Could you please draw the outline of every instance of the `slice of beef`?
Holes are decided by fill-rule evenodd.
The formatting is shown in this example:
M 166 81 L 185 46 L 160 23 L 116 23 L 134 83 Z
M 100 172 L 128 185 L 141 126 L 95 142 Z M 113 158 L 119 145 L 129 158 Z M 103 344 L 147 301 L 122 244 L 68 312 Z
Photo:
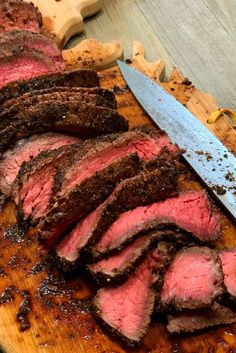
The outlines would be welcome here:
M 93 96 L 97 95 L 105 101 L 107 105 L 106 106 L 116 110 L 117 106 L 115 96 L 113 92 L 99 87 L 92 88 L 70 87 L 63 87 L 59 86 L 59 87 L 48 88 L 39 90 L 34 90 L 24 94 L 16 98 L 10 99 L 5 102 L 2 106 L 2 109 L 5 110 L 17 105 L 21 104 L 24 106 L 28 106 L 33 97 L 36 101 L 38 98 L 38 96 L 42 96 L 46 97 L 50 95 L 53 97 L 65 96 L 69 97 L 67 99 L 76 95 L 89 95 Z M 99 106 L 100 104 L 95 103 Z
M 0 32 L 6 32 L 10 31 L 14 29 L 19 29 L 26 30 L 34 32 L 39 32 L 42 26 L 42 18 L 41 14 L 35 6 L 30 1 L 30 3 L 19 0 L 2 0 L 0 3 Z
M 65 70 L 65 65 L 61 53 L 54 39 L 44 35 L 27 31 L 21 30 L 14 30 L 10 32 L 0 33 L 0 47 L 8 45 L 13 49 L 16 47 L 23 46 L 36 49 L 43 53 L 48 57 L 52 58 L 54 62 L 56 67 L 60 70 Z
M 0 48 L 0 68 L 1 72 L 0 83 L 0 87 L 2 87 L 13 81 L 24 79 L 29 79 L 33 77 L 47 73 L 52 73 L 58 70 L 53 59 L 47 56 L 41 52 L 35 49 L 23 46 L 19 46 L 12 49 L 10 46 L 5 46 Z
M 186 332 L 193 332 L 207 328 L 220 325 L 232 324 L 232 323 L 236 322 L 236 312 L 227 307 L 222 305 L 218 303 L 214 303 L 210 308 L 207 308 L 195 310 L 189 310 L 179 314 L 172 314 L 167 316 L 168 321 L 167 330 L 172 334 L 180 334 Z
M 98 291 L 93 301 L 92 311 L 97 319 L 110 331 L 129 345 L 133 346 L 139 344 L 146 333 L 150 322 L 155 300 L 155 295 L 152 286 L 159 278 L 166 263 L 168 248 L 165 244 L 159 244 L 158 249 L 151 252 L 145 260 L 140 264 L 132 275 L 122 285 L 114 287 L 103 288 Z
M 224 283 L 228 294 L 230 299 L 235 303 L 236 301 L 236 248 L 231 248 L 233 249 L 227 249 L 223 251 L 220 252 L 220 258 L 222 263 L 222 267 L 224 275 Z
M 198 239 L 202 240 L 215 239 L 219 233 L 219 218 L 218 214 L 212 214 L 206 194 L 203 192 L 191 191 L 193 192 L 185 192 L 176 197 L 171 198 L 164 201 L 154 203 L 147 206 L 139 207 L 121 214 L 117 219 L 103 235 L 98 243 L 94 246 L 94 250 L 104 253 L 118 249 L 122 249 L 122 247 L 140 233 L 144 233 L 150 230 L 170 228 L 180 228 L 195 235 Z
M 28 163 L 23 163 L 12 187 L 12 198 L 18 206 L 19 215 L 24 214 L 24 221 L 31 215 L 32 219 L 34 220 L 43 215 L 47 208 L 53 189 L 54 181 L 56 170 L 60 165 L 61 160 L 63 156 L 68 154 L 71 151 L 75 151 L 80 145 L 66 145 L 52 151 L 46 151 L 42 152 Z
M 73 70 L 71 71 L 62 72 L 58 72 L 47 74 L 41 75 L 28 80 L 19 80 L 10 83 L 4 87 L 0 88 L 0 104 L 5 104 L 8 100 L 22 96 L 24 94 L 39 90 L 46 89 L 53 89 L 59 87 L 64 87 L 69 89 L 72 87 L 87 87 L 87 88 L 99 86 L 99 80 L 98 76 L 96 72 L 92 70 Z
M 41 184 L 47 184 L 47 189 L 43 190 L 44 198 L 48 198 L 46 204 L 50 201 L 50 195 L 55 192 L 55 184 L 56 174 L 58 170 L 62 169 L 66 170 L 71 164 L 72 166 L 74 160 L 79 160 L 95 146 L 100 143 L 109 141 L 110 142 L 118 136 L 114 134 L 112 135 L 107 135 L 84 141 L 80 141 L 79 145 L 73 145 L 55 150 L 48 150 L 34 158 L 28 163 L 23 164 L 13 185 L 12 196 L 18 206 L 19 212 L 20 215 L 25 216 L 22 218 L 26 219 L 31 215 L 28 210 L 33 210 L 33 204 L 27 204 L 27 210 L 24 215 L 24 203 L 25 201 L 23 195 L 25 194 L 31 193 L 30 200 L 37 205 L 37 213 L 40 213 L 40 198 L 38 201 L 34 198 L 43 197 L 34 192 L 35 189 L 38 190 L 38 186 L 36 182 L 34 182 L 34 178 L 40 175 Z M 53 176 L 53 185 L 48 184 L 47 174 Z M 30 185 L 29 190 L 27 190 L 28 184 L 33 185 L 32 190 Z M 43 203 L 43 211 L 45 208 L 45 204 Z
M 0 113 L 0 131 L 5 129 L 9 126 L 9 122 L 12 121 L 12 124 L 17 124 L 22 117 L 22 115 L 29 109 L 36 109 L 38 105 L 42 106 L 44 103 L 54 105 L 63 103 L 66 104 L 72 103 L 75 104 L 90 104 L 88 105 L 103 107 L 108 108 L 112 108 L 109 102 L 99 95 L 86 93 L 75 92 L 71 92 L 58 92 L 36 95 L 25 100 L 18 102 L 14 102 L 14 105 Z
M 159 231 L 152 233 L 151 232 L 136 239 L 130 244 L 126 247 L 117 253 L 105 259 L 103 259 L 93 264 L 88 264 L 87 268 L 91 275 L 96 280 L 97 284 L 101 286 L 112 285 L 123 282 L 127 279 L 150 250 L 158 240 L 169 237 L 174 238 L 176 234 L 168 229 L 163 231 Z
M 40 103 L 35 107 L 32 105 L 26 109 L 22 109 L 18 115 L 12 122 L 12 115 L 9 116 L 9 125 L 7 128 L 0 131 L 0 151 L 3 152 L 15 144 L 18 140 L 31 135 L 47 131 L 61 131 L 76 134 L 82 137 L 90 137 L 108 133 L 126 131 L 128 128 L 128 123 L 125 118 L 112 109 L 103 107 L 95 106 L 92 104 L 87 104 L 79 100 L 76 102 L 63 101 L 65 102 L 52 101 Z
M 224 291 L 222 267 L 217 251 L 206 247 L 191 247 L 189 248 L 184 248 L 177 253 L 164 277 L 164 284 L 160 294 L 160 303 L 156 304 L 161 308 L 166 309 L 170 307 L 174 307 L 177 309 L 195 309 L 209 306 L 218 298 L 222 295 Z
M 23 178 L 22 184 L 18 183 L 16 184 L 20 186 L 20 193 L 18 189 L 14 194 L 20 195 L 20 199 L 16 200 L 23 211 L 25 217 L 30 216 L 34 221 L 43 216 L 49 205 L 51 197 L 54 191 L 53 187 L 56 175 L 56 169 L 60 167 L 61 161 L 60 154 L 57 161 L 53 157 L 53 163 L 49 163 L 45 164 L 45 157 L 42 163 L 42 168 L 39 168 L 38 162 L 35 166 L 35 171 L 32 175 L 32 167 L 30 168 L 29 173 L 22 171 L 28 178 L 26 183 Z M 81 212 L 81 213 L 86 212 L 86 208 L 91 207 L 91 203 L 96 203 L 96 200 L 103 196 L 103 194 L 109 193 L 110 189 L 118 182 L 123 179 L 131 176 L 137 173 L 140 169 L 140 164 L 136 154 L 130 154 L 110 164 L 108 167 L 97 173 L 92 177 L 84 181 L 80 186 L 80 204 L 81 210 L 77 210 Z
M 33 158 L 37 156 L 40 152 L 45 151 L 53 150 L 65 145 L 79 143 L 79 139 L 75 137 L 67 135 L 51 133 L 45 133 L 47 134 L 33 135 L 32 137 L 21 140 L 17 142 L 13 149 L 9 150 L 4 153 L 0 162 L 0 189 L 6 196 L 10 196 L 11 192 L 11 188 L 14 181 L 18 173 L 23 162 L 29 162 Z
M 54 201 L 55 205 L 48 214 L 45 221 L 46 223 L 46 228 L 42 227 L 42 234 L 44 238 L 50 238 L 53 234 L 62 231 L 60 224 L 63 223 L 68 223 L 68 226 L 84 217 L 86 213 L 81 216 L 80 212 L 81 204 L 78 202 L 80 193 L 80 184 L 83 179 L 88 178 L 117 159 L 130 153 L 136 152 L 142 160 L 150 160 L 160 154 L 164 146 L 177 153 L 176 147 L 170 143 L 169 138 L 162 132 L 153 132 L 150 136 L 140 131 L 130 131 L 121 135 L 111 143 L 101 144 L 84 156 L 84 158 L 74 162 L 71 168 L 67 168 L 62 176 L 59 177 L 60 182 L 58 184 L 57 196 Z M 86 211 L 89 212 L 93 211 L 96 206 L 90 204 L 90 209 Z M 54 231 L 50 231 L 50 226 L 53 225 Z
M 152 200 L 162 199 L 169 195 L 176 190 L 176 170 L 163 161 L 161 168 L 152 172 L 144 172 L 130 179 L 124 181 L 119 185 L 118 185 L 109 198 L 87 217 L 80 222 L 61 243 L 57 249 L 57 254 L 59 257 L 72 263 L 78 260 L 82 249 L 90 247 L 98 241 L 103 234 L 109 227 L 119 216 L 120 214 L 129 209 L 133 209 L 138 205 L 144 205 L 148 203 Z M 99 258 L 105 253 L 109 252 L 109 247 L 104 249 L 96 246 L 96 245 L 89 250 L 90 256 L 93 260 L 97 260 Z

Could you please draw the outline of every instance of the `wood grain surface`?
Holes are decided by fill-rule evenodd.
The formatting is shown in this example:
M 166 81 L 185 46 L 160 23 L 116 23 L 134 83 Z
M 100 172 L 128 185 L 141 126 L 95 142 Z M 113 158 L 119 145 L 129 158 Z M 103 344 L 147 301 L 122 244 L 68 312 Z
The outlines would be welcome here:
M 47 28 L 49 32 L 55 34 L 59 45 L 63 47 L 71 37 L 83 31 L 83 19 L 92 15 L 98 12 L 101 8 L 101 4 L 100 0 L 49 0 L 51 1 L 43 0 L 25 0 L 34 3 L 39 9 L 43 17 L 43 25 Z
M 236 73 L 236 2 L 232 0 L 111 0 L 102 0 L 102 11 L 94 17 L 86 21 L 85 32 L 73 42 L 76 43 L 86 38 L 94 38 L 106 42 L 116 39 L 120 39 L 124 46 L 124 58 L 130 58 L 132 54 L 132 41 L 137 40 L 145 44 L 148 59 L 155 60 L 159 57 L 165 60 L 167 64 L 167 75 L 171 72 L 173 64 L 177 65 L 185 75 L 190 78 L 199 89 L 212 94 L 217 98 L 218 104 L 222 107 L 230 107 L 236 111 L 236 83 L 235 79 Z
M 236 351 L 236 325 L 226 326 L 200 333 L 183 337 L 169 337 L 163 325 L 157 318 L 153 320 L 143 345 L 135 350 L 128 350 L 104 332 L 95 322 L 84 304 L 95 290 L 89 280 L 83 275 L 68 280 L 65 291 L 63 283 L 52 281 L 47 272 L 47 268 L 39 268 L 35 272 L 35 265 L 41 261 L 43 253 L 35 239 L 33 230 L 19 238 L 16 244 L 11 243 L 11 232 L 7 231 L 10 225 L 15 223 L 14 206 L 10 204 L 0 215 L 1 232 L 0 237 L 0 272 L 1 276 L 0 287 L 0 304 L 3 291 L 10 286 L 15 286 L 19 289 L 12 290 L 15 297 L 7 303 L 0 305 L 0 346 L 5 353 L 67 353 L 71 352 L 86 353 L 144 353 L 231 353 Z M 119 111 L 129 119 L 131 126 L 136 126 L 142 124 L 150 124 L 149 120 L 127 88 L 117 67 L 100 73 L 101 86 L 112 89 L 116 88 Z M 170 84 L 164 83 L 165 88 L 174 88 L 171 92 L 181 101 L 188 105 L 191 110 L 195 111 L 197 117 L 202 121 L 206 119 L 208 112 L 215 108 L 214 101 L 211 97 L 202 93 L 184 81 L 180 73 L 174 69 Z M 31 310 L 28 315 L 31 328 L 24 332 L 20 332 L 19 316 L 17 321 L 16 317 L 19 305 L 22 300 L 22 290 L 29 290 Z M 222 235 L 217 244 L 218 248 L 236 246 L 236 230 L 224 214 L 222 214 Z M 182 189 L 197 189 L 201 187 L 191 174 L 179 182 Z M 226 144 L 232 151 L 235 147 L 231 141 L 227 139 Z M 223 135 L 217 130 L 213 132 L 221 139 Z M 145 63 L 141 68 L 145 70 Z M 57 276 L 56 270 L 53 276 Z M 138 64 L 134 62 L 134 66 Z

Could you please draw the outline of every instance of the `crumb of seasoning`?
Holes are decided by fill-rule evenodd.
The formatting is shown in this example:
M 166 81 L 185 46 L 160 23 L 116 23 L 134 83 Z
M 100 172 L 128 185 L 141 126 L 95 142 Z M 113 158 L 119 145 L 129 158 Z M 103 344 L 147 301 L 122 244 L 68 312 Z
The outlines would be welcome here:
M 219 195 L 223 195 L 227 192 L 226 191 L 223 186 L 217 185 L 216 185 L 212 187 L 213 192 L 214 191 Z
M 125 60 L 126 64 L 132 64 L 132 60 L 131 59 L 127 59 Z

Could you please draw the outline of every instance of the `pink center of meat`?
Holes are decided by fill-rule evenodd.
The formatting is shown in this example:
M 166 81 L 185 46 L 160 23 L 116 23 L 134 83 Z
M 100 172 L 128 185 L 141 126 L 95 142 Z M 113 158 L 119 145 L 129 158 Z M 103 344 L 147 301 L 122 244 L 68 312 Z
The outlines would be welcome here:
M 199 301 L 204 300 L 207 298 L 211 298 L 214 291 L 214 274 L 212 268 L 212 263 L 210 258 L 201 254 L 195 254 L 191 252 L 185 252 L 176 256 L 169 269 L 164 277 L 164 285 L 161 294 L 161 298 L 164 303 L 172 302 L 171 300 L 180 298 L 181 302 L 188 302 L 191 300 L 195 300 Z
M 235 251 L 230 252 L 226 252 L 220 255 L 220 256 L 222 263 L 223 270 L 224 276 L 224 283 L 227 289 L 227 290 L 231 295 L 236 296 L 236 249 L 233 250 Z

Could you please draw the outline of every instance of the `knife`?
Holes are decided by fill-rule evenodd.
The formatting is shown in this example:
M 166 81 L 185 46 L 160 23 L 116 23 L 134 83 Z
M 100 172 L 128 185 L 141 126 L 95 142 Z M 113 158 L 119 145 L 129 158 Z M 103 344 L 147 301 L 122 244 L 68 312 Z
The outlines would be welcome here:
M 166 131 L 172 141 L 185 151 L 182 156 L 195 171 L 202 180 L 210 189 L 218 200 L 226 209 L 236 222 L 236 159 L 234 155 L 188 110 L 173 97 L 169 94 L 159 85 L 140 72 L 118 60 L 117 62 L 125 81 L 133 94 L 139 103 L 148 114 L 153 122 L 160 128 Z

